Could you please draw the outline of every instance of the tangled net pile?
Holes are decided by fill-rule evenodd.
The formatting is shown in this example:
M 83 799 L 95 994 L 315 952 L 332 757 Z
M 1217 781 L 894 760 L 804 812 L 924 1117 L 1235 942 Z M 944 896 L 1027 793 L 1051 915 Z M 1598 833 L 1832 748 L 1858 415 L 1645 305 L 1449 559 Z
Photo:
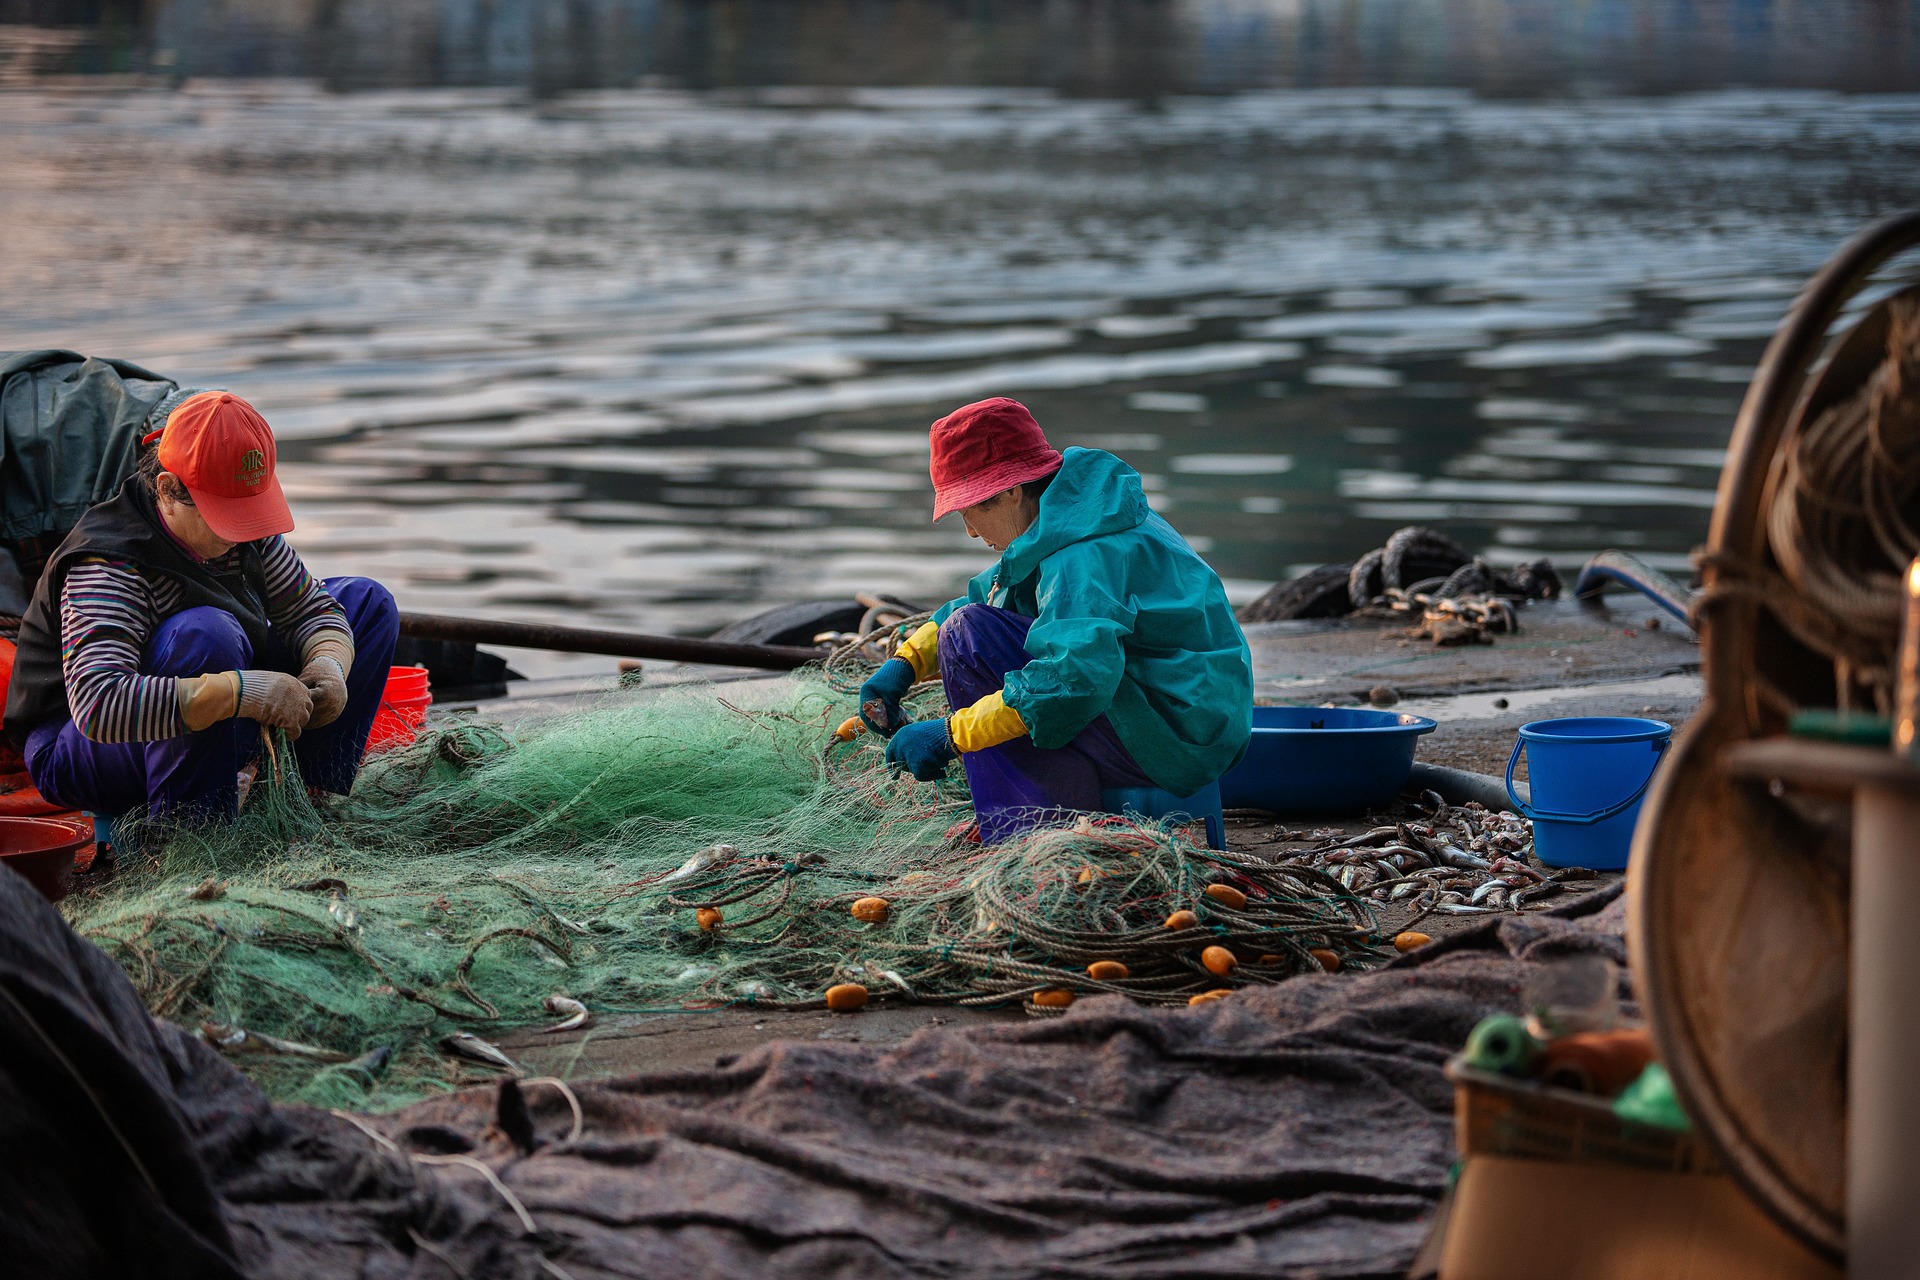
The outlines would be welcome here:
M 1891 659 L 1899 640 L 1903 602 L 1901 579 L 1920 548 L 1920 370 L 1920 289 L 1909 288 L 1887 300 L 1888 332 L 1883 361 L 1854 394 L 1793 431 L 1773 457 L 1766 512 L 1769 544 L 1785 583 L 1765 583 L 1756 594 L 1800 641 L 1835 662 L 1838 705 L 1864 705 L 1884 713 L 1891 711 L 1894 681 Z
M 818 1007 L 828 985 L 859 981 L 877 998 L 958 1004 L 1060 1005 L 1062 993 L 1123 992 L 1148 1002 L 1185 1003 L 1196 992 L 1319 970 L 1315 947 L 1362 968 L 1380 953 L 1371 908 L 1325 876 L 1198 846 L 1179 833 L 1114 817 L 1090 817 L 991 849 L 963 838 L 970 811 L 960 770 L 936 786 L 887 773 L 877 741 L 834 742 L 831 729 L 852 712 L 853 697 L 812 673 L 743 685 L 619 693 L 583 710 L 510 729 L 456 721 L 369 763 L 352 795 L 317 811 L 276 752 L 239 823 L 217 830 L 150 831 L 112 882 L 68 901 L 76 927 L 121 962 L 156 1014 L 207 1027 L 216 1042 L 274 1047 L 271 1037 L 357 1061 L 324 1062 L 283 1050 L 246 1059 L 249 1070 L 274 1096 L 332 1106 L 384 1108 L 460 1082 L 464 1068 L 438 1047 L 454 1031 L 486 1036 L 555 1019 L 544 1000 L 564 995 L 599 1015 L 758 1006 Z M 1241 962 L 1225 980 L 1202 965 L 1206 946 L 1228 946 Z M 888 900 L 884 923 L 857 921 L 849 908 L 866 896 Z M 1126 978 L 1094 980 L 1087 967 L 1103 958 L 1123 962 Z M 937 714 L 937 686 L 915 692 L 919 714 Z M 1188 927 L 1165 927 L 1176 910 L 1196 913 Z

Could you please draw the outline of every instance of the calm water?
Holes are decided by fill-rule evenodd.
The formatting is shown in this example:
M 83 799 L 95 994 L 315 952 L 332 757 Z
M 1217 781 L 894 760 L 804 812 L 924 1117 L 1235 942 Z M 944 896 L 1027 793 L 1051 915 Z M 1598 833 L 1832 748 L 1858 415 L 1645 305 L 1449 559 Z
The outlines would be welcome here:
M 1804 276 L 1865 220 L 1920 202 L 1920 96 L 1850 96 L 1786 89 L 1518 100 L 1436 89 L 1301 89 L 1116 102 L 1019 89 L 601 90 L 542 100 L 510 87 L 335 93 L 286 79 L 116 91 L 35 87 L 0 93 L 0 348 L 55 345 L 130 358 L 187 381 L 229 385 L 259 403 L 279 431 L 304 554 L 322 571 L 373 573 L 415 608 L 699 633 L 774 602 L 872 588 L 937 601 L 988 559 L 957 527 L 930 525 L 923 434 L 930 419 L 964 401 L 1002 392 L 1028 401 L 1055 442 L 1112 448 L 1140 469 L 1158 505 L 1244 597 L 1300 566 L 1354 556 L 1404 522 L 1435 522 L 1501 560 L 1546 554 L 1567 565 L 1614 545 L 1675 568 L 1703 537 L 1728 426 L 1758 353 Z

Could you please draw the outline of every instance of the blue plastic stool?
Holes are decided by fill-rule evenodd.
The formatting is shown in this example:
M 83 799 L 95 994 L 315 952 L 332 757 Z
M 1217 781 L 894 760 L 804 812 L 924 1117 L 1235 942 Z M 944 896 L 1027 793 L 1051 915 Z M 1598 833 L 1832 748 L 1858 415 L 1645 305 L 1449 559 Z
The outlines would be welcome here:
M 1155 787 L 1138 787 L 1101 790 L 1100 800 L 1104 812 L 1121 813 L 1158 820 L 1168 819 L 1203 822 L 1209 847 L 1218 850 L 1226 849 L 1223 809 L 1218 781 L 1187 797 L 1176 797 L 1171 792 Z

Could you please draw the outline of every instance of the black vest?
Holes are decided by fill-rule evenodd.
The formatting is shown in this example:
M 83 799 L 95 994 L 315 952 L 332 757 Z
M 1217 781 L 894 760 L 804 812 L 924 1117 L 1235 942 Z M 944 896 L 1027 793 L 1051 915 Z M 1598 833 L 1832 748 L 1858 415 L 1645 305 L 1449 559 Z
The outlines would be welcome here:
M 89 509 L 49 559 L 20 626 L 15 662 L 4 713 L 4 729 L 9 739 L 22 750 L 32 729 L 71 717 L 62 668 L 62 641 L 59 603 L 70 567 L 82 559 L 96 557 L 132 563 L 145 574 L 163 574 L 182 588 L 177 610 L 209 605 L 234 615 L 257 653 L 267 641 L 271 627 L 264 603 L 267 597 L 263 561 L 255 544 L 240 544 L 237 571 L 215 572 L 210 565 L 194 560 L 161 525 L 151 487 L 137 474 L 125 480 L 118 495 Z

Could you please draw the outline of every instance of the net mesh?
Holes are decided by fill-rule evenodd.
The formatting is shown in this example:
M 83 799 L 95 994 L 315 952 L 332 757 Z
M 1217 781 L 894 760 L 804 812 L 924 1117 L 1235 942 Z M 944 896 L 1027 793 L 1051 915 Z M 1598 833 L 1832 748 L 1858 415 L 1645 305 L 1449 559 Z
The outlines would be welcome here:
M 439 1041 L 460 1030 L 483 1036 L 556 1019 L 547 997 L 577 999 L 596 1015 L 756 1006 L 819 1007 L 830 984 L 857 981 L 881 999 L 1058 1009 L 1068 994 L 1118 990 L 1147 1001 L 1184 1004 L 1194 993 L 1318 969 L 1310 949 L 1328 948 L 1361 967 L 1381 952 L 1370 909 L 1324 873 L 1203 847 L 1182 832 L 1114 816 L 1085 816 L 993 848 L 965 838 L 971 812 L 960 768 L 935 785 L 888 773 L 877 739 L 836 742 L 831 730 L 854 712 L 854 697 L 816 671 L 773 680 L 612 694 L 587 706 L 509 727 L 461 719 L 437 727 L 408 748 L 370 759 L 351 796 L 314 807 L 283 748 L 270 752 L 241 820 L 223 828 L 129 830 L 119 875 L 68 903 L 74 926 L 119 960 L 154 1011 L 259 1052 L 240 1061 L 276 1098 L 365 1110 L 400 1105 L 462 1078 Z M 1239 962 L 1224 979 L 1205 965 L 1207 946 L 1225 946 Z M 922 687 L 908 701 L 916 716 L 941 713 L 938 687 Z M 853 904 L 883 898 L 884 921 L 856 919 Z M 1099 960 L 1119 961 L 1126 976 L 1089 976 Z

